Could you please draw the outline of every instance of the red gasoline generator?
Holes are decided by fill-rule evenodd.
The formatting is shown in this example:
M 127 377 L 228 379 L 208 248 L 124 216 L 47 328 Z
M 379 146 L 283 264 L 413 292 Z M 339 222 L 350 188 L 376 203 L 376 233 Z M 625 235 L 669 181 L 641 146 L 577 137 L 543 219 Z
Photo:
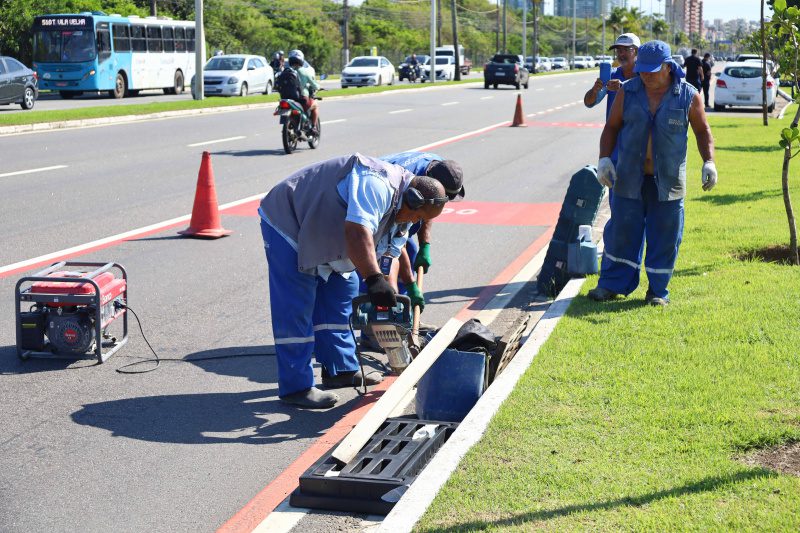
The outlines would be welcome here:
M 127 275 L 125 269 L 116 263 L 64 262 L 54 264 L 33 276 L 21 278 L 15 285 L 16 347 L 18 356 L 23 359 L 31 357 L 82 359 L 95 357 L 101 364 L 126 343 L 128 339 L 127 306 Z M 108 332 L 109 325 L 122 316 L 122 336 L 119 340 Z M 23 303 L 33 303 L 27 310 L 22 310 Z

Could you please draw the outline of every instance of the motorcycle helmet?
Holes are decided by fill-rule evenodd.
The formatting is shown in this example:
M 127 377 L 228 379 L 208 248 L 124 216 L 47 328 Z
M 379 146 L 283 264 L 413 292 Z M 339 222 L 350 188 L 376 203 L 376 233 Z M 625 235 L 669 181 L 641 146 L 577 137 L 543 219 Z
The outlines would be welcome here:
M 289 52 L 289 58 L 296 57 L 302 62 L 304 61 L 304 55 L 302 51 L 298 49 L 294 49 Z
M 288 62 L 290 67 L 297 68 L 302 67 L 304 64 L 303 60 L 300 57 L 296 56 L 289 56 Z

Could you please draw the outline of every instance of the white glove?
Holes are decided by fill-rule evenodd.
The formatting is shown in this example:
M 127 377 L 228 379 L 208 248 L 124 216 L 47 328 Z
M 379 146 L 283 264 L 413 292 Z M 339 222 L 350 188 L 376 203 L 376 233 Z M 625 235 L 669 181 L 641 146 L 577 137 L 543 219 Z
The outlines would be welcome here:
M 701 179 L 702 179 L 702 187 L 704 191 L 709 191 L 716 185 L 717 181 L 717 171 L 715 165 L 713 161 L 710 160 L 703 163 Z
M 604 157 L 599 160 L 597 170 L 597 178 L 601 185 L 611 188 L 616 180 L 617 178 L 615 167 L 612 161 L 609 157 Z

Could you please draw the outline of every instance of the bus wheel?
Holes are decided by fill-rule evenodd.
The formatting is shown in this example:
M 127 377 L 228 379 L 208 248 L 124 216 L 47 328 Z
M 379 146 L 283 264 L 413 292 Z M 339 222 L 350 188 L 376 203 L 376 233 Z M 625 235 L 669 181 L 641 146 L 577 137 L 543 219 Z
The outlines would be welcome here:
M 118 73 L 116 77 L 115 88 L 114 90 L 109 91 L 109 96 L 116 99 L 120 99 L 124 97 L 126 92 L 126 82 L 124 77 L 122 73 Z
M 185 89 L 184 79 L 183 75 L 181 71 L 177 70 L 175 73 L 173 86 L 168 88 L 164 88 L 164 94 L 182 94 Z

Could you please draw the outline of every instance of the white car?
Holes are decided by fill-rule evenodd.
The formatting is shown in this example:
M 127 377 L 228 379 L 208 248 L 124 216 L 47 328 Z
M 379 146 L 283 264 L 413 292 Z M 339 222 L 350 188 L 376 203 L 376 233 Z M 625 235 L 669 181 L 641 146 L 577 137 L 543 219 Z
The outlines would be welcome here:
M 204 82 L 204 93 L 207 97 L 211 95 L 230 96 L 245 96 L 251 93 L 271 94 L 273 88 L 274 78 L 274 71 L 264 56 L 238 54 L 236 55 L 218 55 L 209 59 L 204 68 L 203 78 Z M 192 93 L 194 93 L 194 79 L 192 79 Z
M 762 66 L 756 62 L 732 62 L 727 64 L 722 72 L 717 76 L 714 94 L 714 111 L 722 111 L 727 106 L 762 107 Z M 771 75 L 767 73 L 766 82 L 768 111 L 772 113 L 774 109 L 778 86 L 777 82 Z
M 595 64 L 593 59 L 589 56 L 575 56 L 573 63 L 574 68 L 587 69 L 594 68 Z
M 608 63 L 613 64 L 613 60 L 612 56 L 604 55 L 595 56 L 596 65 L 599 66 L 600 63 Z
M 553 57 L 551 60 L 553 70 L 570 70 L 569 61 L 564 57 Z
M 435 56 L 435 73 L 437 81 L 452 81 L 455 76 L 455 64 L 453 56 Z M 430 60 L 421 66 L 421 75 L 422 81 L 428 80 L 430 77 Z
M 368 86 L 379 86 L 384 84 L 393 85 L 395 78 L 395 70 L 393 65 L 384 56 L 357 56 L 350 61 L 343 69 L 341 75 L 341 88 Z

